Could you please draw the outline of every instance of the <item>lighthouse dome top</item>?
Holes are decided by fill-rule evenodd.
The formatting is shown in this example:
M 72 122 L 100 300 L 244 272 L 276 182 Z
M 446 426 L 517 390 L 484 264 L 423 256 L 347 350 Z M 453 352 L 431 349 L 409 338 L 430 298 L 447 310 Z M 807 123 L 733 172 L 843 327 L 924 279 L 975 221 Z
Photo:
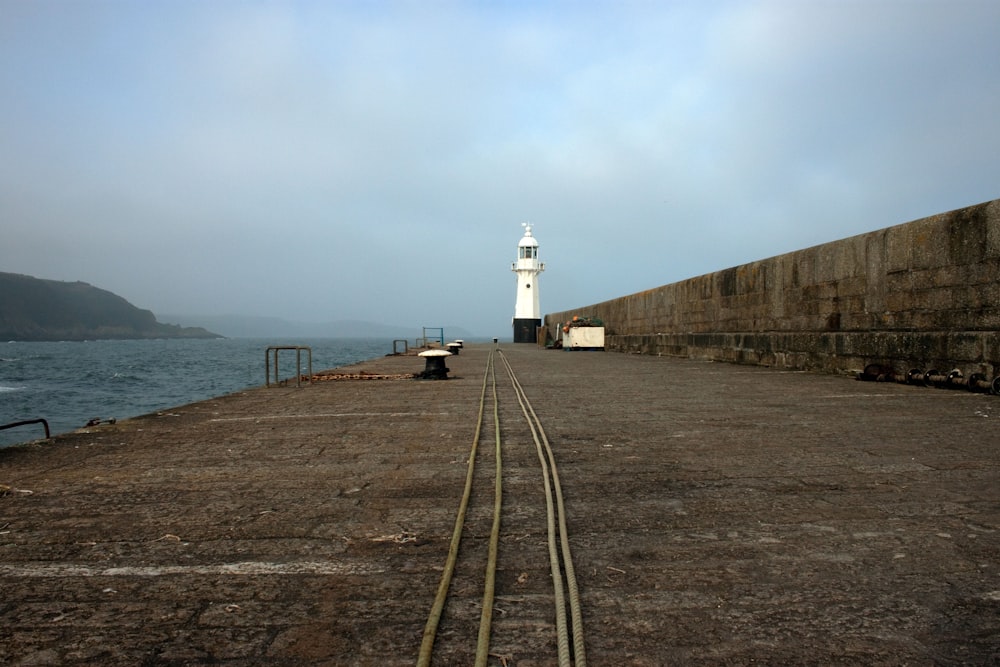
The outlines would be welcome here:
M 518 245 L 519 247 L 532 246 L 538 246 L 538 242 L 532 235 L 531 229 L 531 225 L 527 223 L 522 223 L 525 228 L 525 232 L 524 236 L 520 240 Z

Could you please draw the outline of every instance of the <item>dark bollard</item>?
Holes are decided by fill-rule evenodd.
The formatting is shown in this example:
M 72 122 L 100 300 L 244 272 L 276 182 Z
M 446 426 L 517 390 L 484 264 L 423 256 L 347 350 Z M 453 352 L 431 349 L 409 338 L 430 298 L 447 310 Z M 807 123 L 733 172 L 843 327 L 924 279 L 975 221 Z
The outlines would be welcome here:
M 453 355 L 449 352 L 444 350 L 430 350 L 425 352 L 420 353 L 419 356 L 425 358 L 425 370 L 418 376 L 423 379 L 447 379 L 447 374 L 450 370 L 445 366 L 446 357 Z
M 458 355 L 460 351 L 461 345 L 457 343 L 448 343 L 446 346 L 448 351 L 454 355 Z

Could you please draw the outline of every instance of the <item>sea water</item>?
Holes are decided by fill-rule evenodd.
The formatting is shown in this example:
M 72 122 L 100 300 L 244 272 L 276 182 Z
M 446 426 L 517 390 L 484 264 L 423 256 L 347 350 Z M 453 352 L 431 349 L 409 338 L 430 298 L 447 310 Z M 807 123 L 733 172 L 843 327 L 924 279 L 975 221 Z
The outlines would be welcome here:
M 22 420 L 46 419 L 53 435 L 84 427 L 90 419 L 125 419 L 265 384 L 265 350 L 273 344 L 310 346 L 314 372 L 379 357 L 392 352 L 392 339 L 315 339 L 284 341 L 235 338 L 199 340 L 189 339 L 69 342 L 0 342 L 0 426 Z M 39 423 L 0 431 L 0 446 L 43 438 L 45 428 Z M 295 351 L 281 351 L 278 358 L 281 378 L 295 377 Z M 302 372 L 308 372 L 307 355 L 302 352 Z

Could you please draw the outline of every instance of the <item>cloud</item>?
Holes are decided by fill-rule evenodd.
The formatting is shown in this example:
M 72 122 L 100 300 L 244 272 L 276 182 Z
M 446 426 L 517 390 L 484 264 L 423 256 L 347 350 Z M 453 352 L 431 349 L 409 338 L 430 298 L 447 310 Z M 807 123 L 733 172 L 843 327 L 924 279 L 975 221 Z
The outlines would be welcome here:
M 89 1 L 14 3 L 0 29 L 0 86 L 17 92 L 0 110 L 0 269 L 95 283 L 158 312 L 263 314 L 319 321 L 335 316 L 417 326 L 450 322 L 490 336 L 510 327 L 515 280 L 509 269 L 524 220 L 533 222 L 547 270 L 539 282 L 543 311 L 569 308 L 998 197 L 1000 83 L 993 73 L 1000 51 L 991 31 L 1000 21 L 996 3 L 969 1 L 622 3 L 148 3 L 125 5 Z

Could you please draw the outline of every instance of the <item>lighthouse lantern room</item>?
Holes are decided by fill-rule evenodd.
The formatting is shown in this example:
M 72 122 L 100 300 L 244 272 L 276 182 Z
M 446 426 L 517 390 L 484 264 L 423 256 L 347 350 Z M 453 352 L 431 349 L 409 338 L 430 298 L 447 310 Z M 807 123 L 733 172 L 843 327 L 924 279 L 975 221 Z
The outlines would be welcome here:
M 512 270 L 517 275 L 517 287 L 515 309 L 513 321 L 513 339 L 515 343 L 537 343 L 537 329 L 541 324 L 541 316 L 538 285 L 538 276 L 545 269 L 544 264 L 538 262 L 538 244 L 531 231 L 531 224 L 524 223 L 525 232 L 518 244 L 518 260 L 512 264 Z

